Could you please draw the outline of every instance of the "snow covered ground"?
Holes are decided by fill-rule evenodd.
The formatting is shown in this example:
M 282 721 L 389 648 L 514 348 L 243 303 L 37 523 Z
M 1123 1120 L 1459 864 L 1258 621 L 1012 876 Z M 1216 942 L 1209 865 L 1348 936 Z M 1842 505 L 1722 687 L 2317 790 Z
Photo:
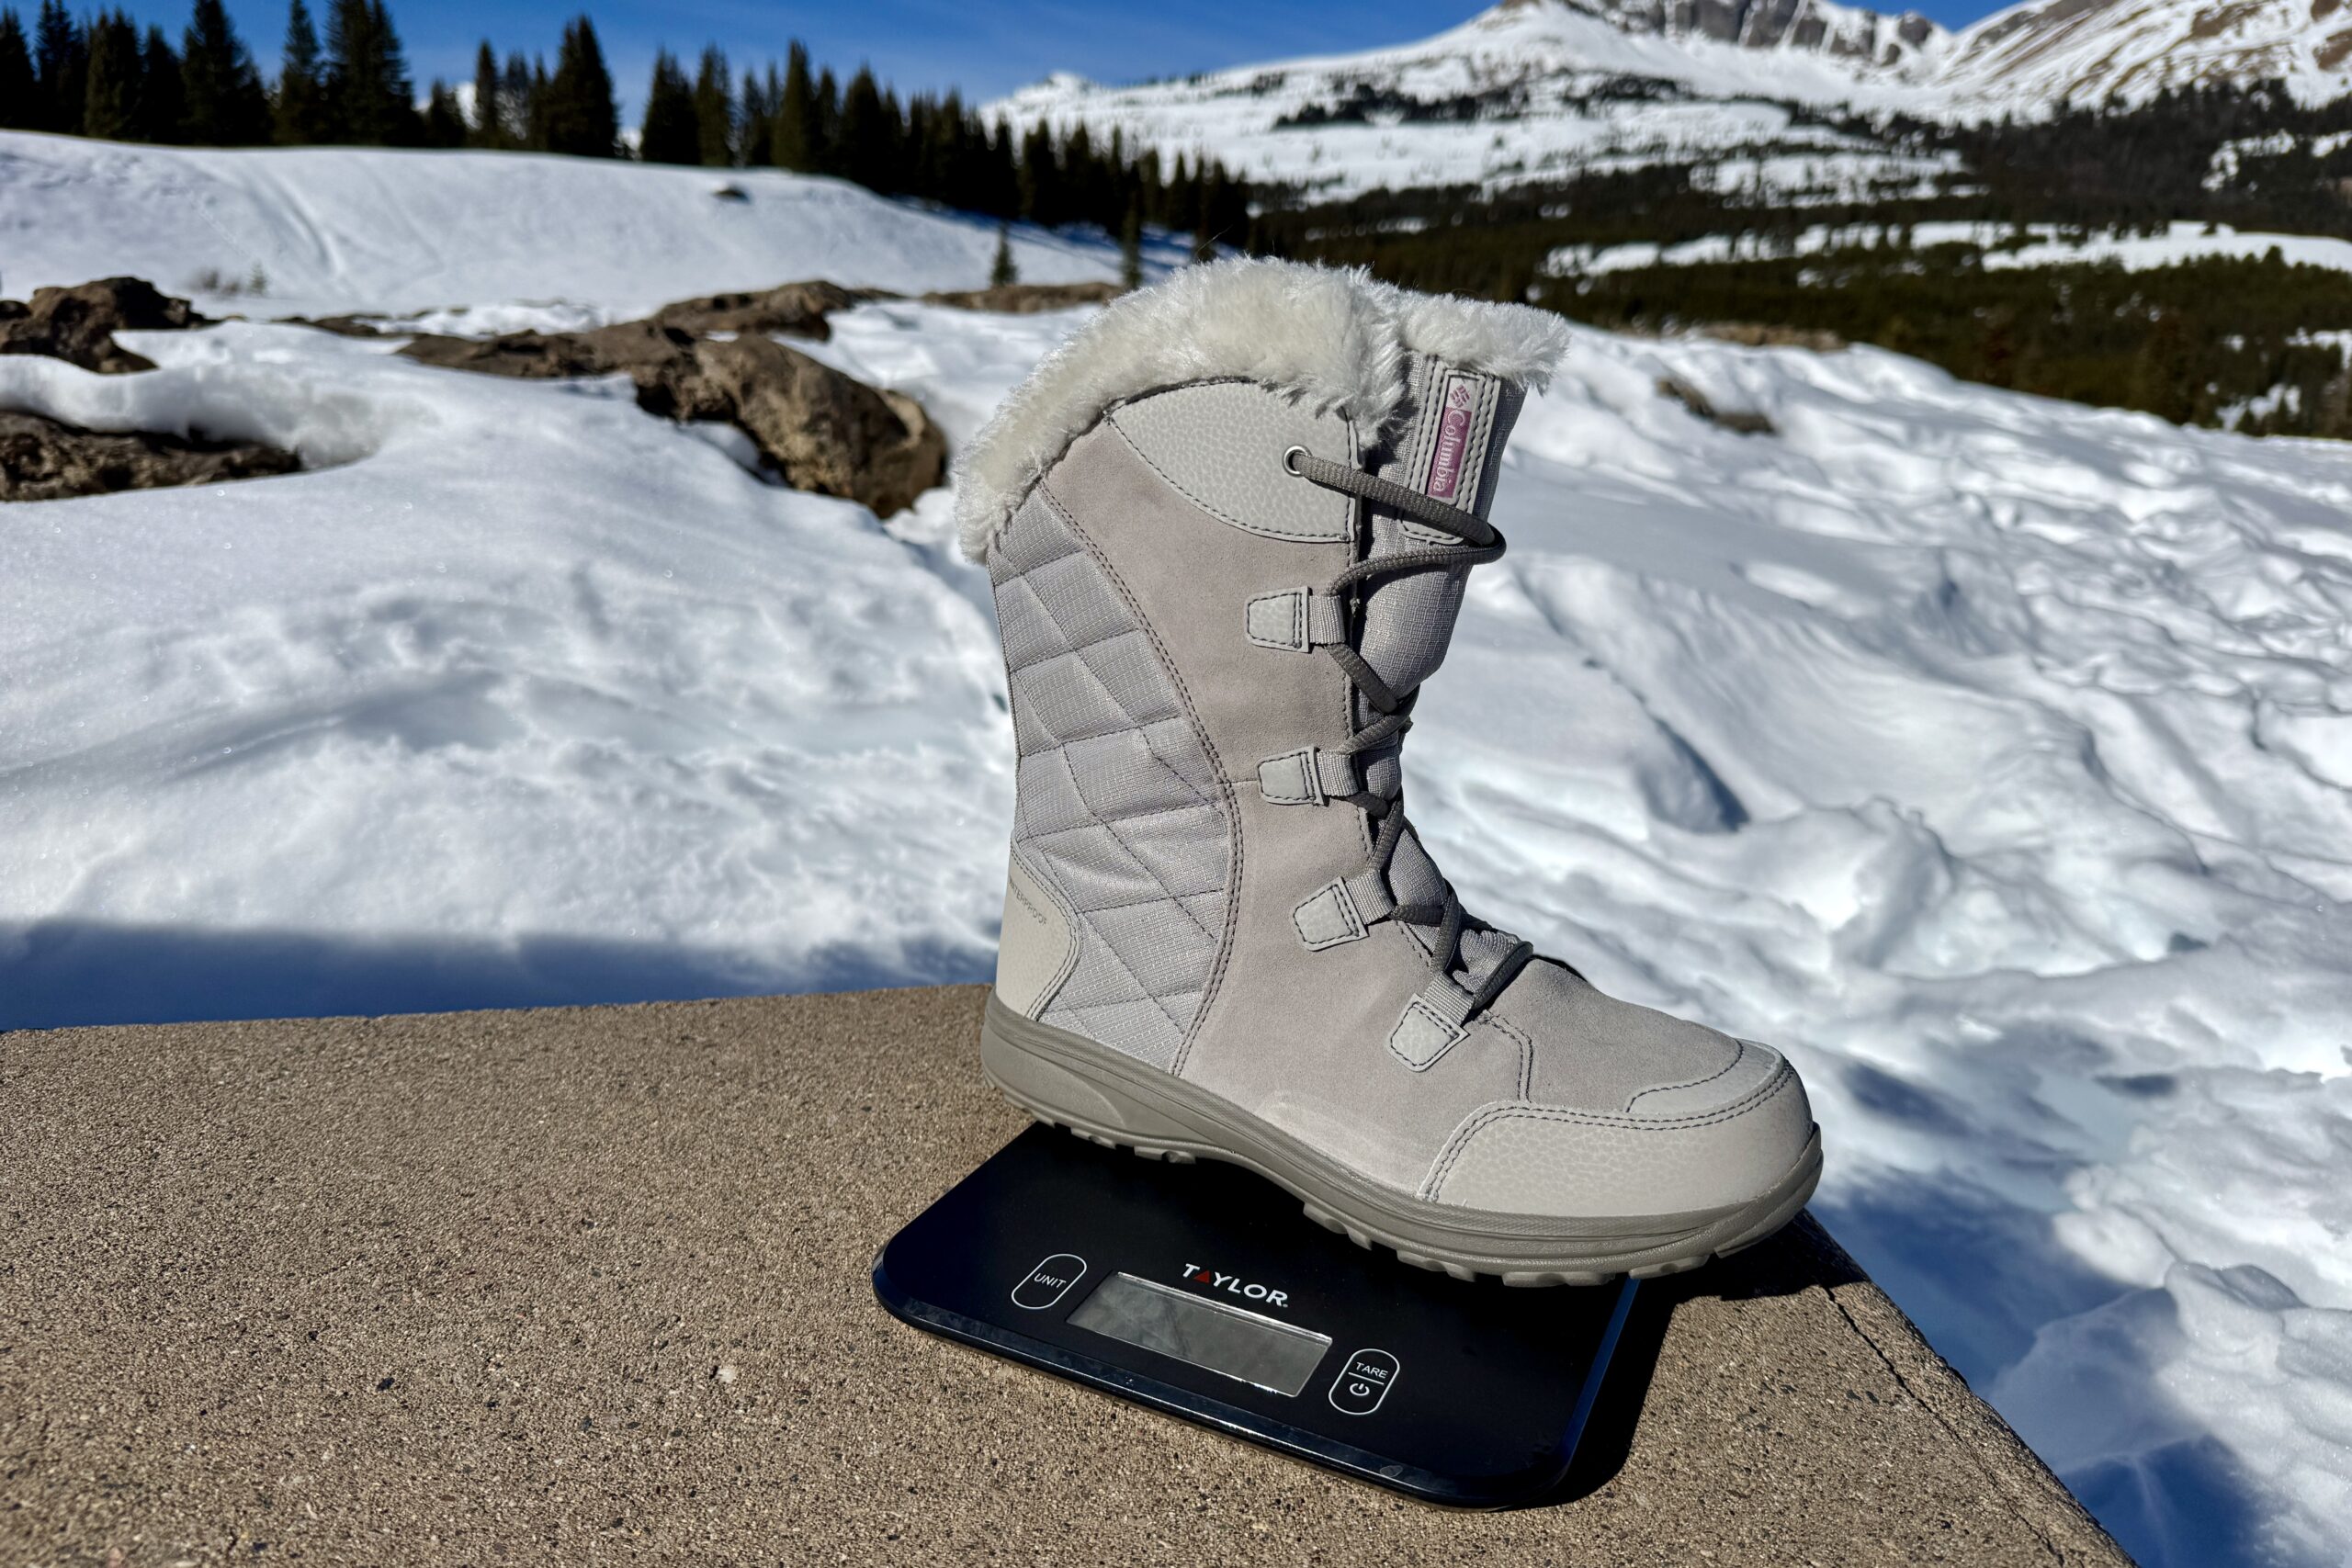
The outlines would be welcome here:
M 130 273 L 193 299 L 208 312 L 271 317 L 356 311 L 408 312 L 523 301 L 592 302 L 609 319 L 629 319 L 678 298 L 846 272 L 863 286 L 905 291 L 979 288 L 987 283 L 998 231 L 990 221 L 884 199 L 853 185 L 763 170 L 699 170 L 537 155 L 337 148 L 232 151 L 137 146 L 20 132 L 0 132 L 0 293 L 21 299 L 33 288 Z M 1012 245 L 1021 277 L 1035 283 L 1116 277 L 1116 248 L 1023 228 Z
M 1498 511 L 1511 553 L 1482 570 L 1410 746 L 1411 812 L 1474 908 L 1572 960 L 1608 988 L 1786 1045 L 1808 1075 L 1831 1152 L 1819 1210 L 1937 1342 L 2149 1564 L 2335 1563 L 2352 1529 L 2352 446 L 2241 438 L 1996 392 L 1871 349 L 1826 355 L 1578 333 L 1566 372 L 1523 419 Z M 0 1025 L 600 1000 L 986 976 L 999 913 L 1012 757 L 983 578 L 954 556 L 944 492 L 892 519 L 760 483 L 717 442 L 641 413 L 621 385 L 474 378 L 296 326 L 237 323 L 133 338 L 158 371 L 105 378 L 41 358 L 0 357 L 0 403 L 98 424 L 254 435 L 298 447 L 311 471 L 237 485 L 0 508 Z M 378 233 L 357 206 L 314 297 L 341 310 L 473 306 L 444 325 L 597 319 L 720 282 L 708 255 L 604 264 L 389 220 Z M 1008 318 L 888 303 L 839 316 L 823 357 L 921 398 L 956 441 L 1082 313 Z M 962 282 L 956 222 L 838 193 L 835 225 L 744 281 Z M 25 207 L 21 164 L 0 164 L 0 227 L 36 237 L 10 270 L 79 265 Z M 138 226 L 104 185 L 129 166 L 93 154 L 73 210 L 130 243 Z M 1746 437 L 1701 422 L 1656 389 L 1669 373 L 1777 429 Z M 412 288 L 414 257 L 446 252 L 472 266 Z M 232 153 L 219 188 L 261 190 Z M 1110 258 L 1070 246 L 1073 274 Z

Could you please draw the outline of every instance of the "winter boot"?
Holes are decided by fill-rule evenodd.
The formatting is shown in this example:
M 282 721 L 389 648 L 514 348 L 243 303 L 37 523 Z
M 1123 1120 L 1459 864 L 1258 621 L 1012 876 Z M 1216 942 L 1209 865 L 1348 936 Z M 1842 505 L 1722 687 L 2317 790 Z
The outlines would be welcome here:
M 994 582 L 1018 751 L 1017 796 L 999 969 L 982 1030 L 984 1071 L 1012 1100 L 1041 1117 L 1149 1156 L 1238 1161 L 1298 1196 L 1313 1219 L 1420 1266 L 1534 1285 L 1674 1272 L 1765 1237 L 1799 1212 L 1818 1179 L 1820 1146 L 1804 1087 L 1778 1053 L 1603 996 L 1573 970 L 1467 915 L 1405 820 L 1399 752 L 1419 688 L 1442 660 L 1470 569 L 1504 551 L 1487 516 L 1512 421 L 1565 347 L 1565 328 L 1536 310 L 1406 293 L 1344 271 L 1240 260 L 1197 268 L 1110 305 L 1014 393 L 959 465 L 961 538 Z

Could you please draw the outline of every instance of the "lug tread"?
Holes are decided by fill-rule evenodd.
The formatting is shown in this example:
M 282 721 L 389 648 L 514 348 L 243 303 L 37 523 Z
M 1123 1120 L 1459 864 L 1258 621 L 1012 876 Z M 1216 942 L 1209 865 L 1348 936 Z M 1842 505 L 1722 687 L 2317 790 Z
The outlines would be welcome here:
M 1646 1280 L 1684 1273 L 1766 1240 L 1796 1216 L 1812 1195 L 1813 1184 L 1806 1182 L 1741 1233 L 1703 1253 L 1645 1262 L 1619 1270 L 1478 1269 L 1470 1263 L 1416 1251 L 1356 1226 L 1312 1200 L 1300 1200 L 1305 1217 L 1324 1229 L 1345 1235 L 1359 1247 L 1390 1251 L 1405 1265 L 1470 1281 L 1491 1277 L 1512 1288 L 1596 1287 L 1625 1278 Z M 1196 1152 L 1144 1144 L 1078 1123 L 1027 1104 L 1006 1090 L 1008 1100 L 1037 1123 L 1061 1127 L 1081 1139 L 1106 1148 L 1127 1148 L 1140 1157 L 1177 1164 L 1194 1164 L 1200 1156 Z

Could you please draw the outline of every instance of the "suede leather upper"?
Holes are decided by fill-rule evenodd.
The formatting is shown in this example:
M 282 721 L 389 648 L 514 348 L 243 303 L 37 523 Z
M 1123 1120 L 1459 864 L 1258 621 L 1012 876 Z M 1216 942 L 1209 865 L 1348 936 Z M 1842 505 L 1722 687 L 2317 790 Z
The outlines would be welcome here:
M 1385 438 L 1331 414 L 1313 415 L 1271 389 L 1226 380 L 1167 389 L 1122 405 L 1069 444 L 1025 504 L 1050 507 L 1137 624 L 1212 777 L 1227 860 L 1216 949 L 1180 1042 L 1148 1058 L 1392 1189 L 1439 1202 L 1510 1213 L 1625 1216 L 1683 1213 L 1744 1201 L 1785 1170 L 1804 1145 L 1812 1122 L 1802 1086 L 1776 1053 L 1604 996 L 1566 968 L 1531 964 L 1457 1038 L 1399 1036 L 1398 1022 L 1430 977 L 1429 935 L 1402 920 L 1376 920 L 1326 943 L 1301 916 L 1317 891 L 1361 871 L 1374 841 L 1370 819 L 1343 800 L 1305 801 L 1298 753 L 1341 750 L 1365 718 L 1348 673 L 1319 651 L 1272 638 L 1251 602 L 1326 582 L 1358 559 L 1357 527 L 1331 523 L 1356 502 L 1303 483 L 1283 462 L 1294 446 L 1349 465 L 1385 459 L 1398 472 L 1419 461 L 1380 443 L 1427 438 L 1427 420 Z M 1393 605 L 1385 661 L 1415 684 L 1436 664 L 1460 601 L 1462 572 L 1429 574 Z M 1490 490 L 1502 441 L 1476 447 L 1469 490 Z M 1434 877 L 1409 835 L 1396 874 Z M 1480 937 L 1464 961 L 1493 963 L 1500 938 Z M 1340 768 L 1396 768 L 1393 746 Z M 1423 391 L 1447 384 L 1442 367 L 1415 376 Z M 1421 617 L 1420 628 L 1398 637 L 1395 615 Z

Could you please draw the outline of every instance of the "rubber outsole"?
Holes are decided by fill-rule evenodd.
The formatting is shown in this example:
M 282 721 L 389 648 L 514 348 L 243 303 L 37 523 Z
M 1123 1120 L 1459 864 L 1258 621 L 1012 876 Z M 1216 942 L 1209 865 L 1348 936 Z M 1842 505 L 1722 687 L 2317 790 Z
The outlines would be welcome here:
M 990 995 L 982 1024 L 983 1073 L 1014 1105 L 1098 1145 L 1179 1163 L 1212 1158 L 1249 1168 L 1299 1199 L 1308 1219 L 1364 1247 L 1392 1250 L 1405 1264 L 1465 1280 L 1492 1276 L 1511 1286 L 1598 1285 L 1626 1276 L 1645 1279 L 1683 1272 L 1770 1237 L 1801 1212 L 1817 1185 L 1822 1163 L 1818 1129 L 1792 1165 L 1768 1190 L 1746 1203 L 1681 1214 L 1580 1220 L 1475 1211 L 1433 1203 L 1379 1186 L 1214 1095 L 1101 1044 L 1015 1014 Z

